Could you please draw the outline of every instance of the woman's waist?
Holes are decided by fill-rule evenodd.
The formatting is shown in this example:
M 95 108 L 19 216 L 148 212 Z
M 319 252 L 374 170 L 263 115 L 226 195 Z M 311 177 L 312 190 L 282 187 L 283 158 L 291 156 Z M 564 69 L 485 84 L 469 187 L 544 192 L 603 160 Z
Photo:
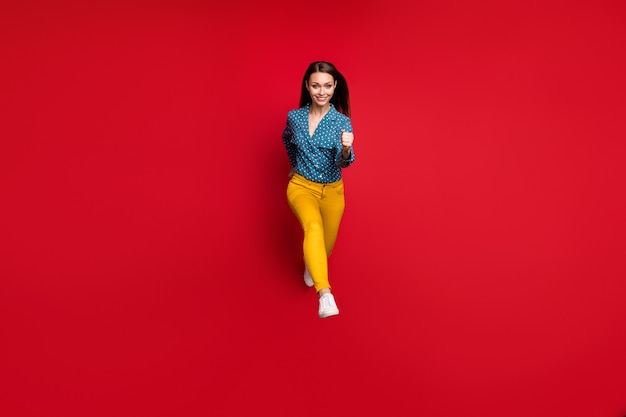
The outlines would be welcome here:
M 339 178 L 341 179 L 335 181 L 329 182 L 325 182 L 315 181 L 308 178 L 303 175 L 296 172 L 296 173 L 293 174 L 293 178 L 297 180 L 298 181 L 306 183 L 308 185 L 314 186 L 333 187 L 343 184 L 343 179 Z

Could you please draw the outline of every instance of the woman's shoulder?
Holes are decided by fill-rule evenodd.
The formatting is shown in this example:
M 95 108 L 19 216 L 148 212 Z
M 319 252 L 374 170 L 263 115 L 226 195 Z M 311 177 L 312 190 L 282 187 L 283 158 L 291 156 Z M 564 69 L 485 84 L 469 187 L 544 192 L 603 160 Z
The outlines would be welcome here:
M 293 109 L 288 112 L 288 117 L 291 118 L 297 118 L 308 117 L 308 106 L 304 106 L 299 108 Z
M 287 124 L 293 128 L 303 127 L 308 125 L 308 110 L 305 108 L 300 108 L 296 109 L 293 109 L 288 112 L 287 117 Z
M 331 113 L 330 111 L 331 117 L 332 117 L 337 120 L 344 122 L 350 122 L 350 117 L 340 112 L 333 106 L 331 108 Z

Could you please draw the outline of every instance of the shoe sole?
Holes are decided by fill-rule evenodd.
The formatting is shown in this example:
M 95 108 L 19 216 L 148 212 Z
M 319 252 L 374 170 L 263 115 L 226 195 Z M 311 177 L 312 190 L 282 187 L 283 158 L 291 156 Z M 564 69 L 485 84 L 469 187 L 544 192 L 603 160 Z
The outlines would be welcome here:
M 320 318 L 326 318 L 338 315 L 339 313 L 339 311 L 337 310 L 329 312 L 328 312 L 325 314 L 318 314 Z

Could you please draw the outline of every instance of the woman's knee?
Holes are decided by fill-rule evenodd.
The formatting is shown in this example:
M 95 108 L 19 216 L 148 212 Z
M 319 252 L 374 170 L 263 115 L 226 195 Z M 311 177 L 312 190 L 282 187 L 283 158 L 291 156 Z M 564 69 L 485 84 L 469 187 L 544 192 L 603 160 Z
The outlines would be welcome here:
M 307 233 L 322 233 L 323 235 L 323 226 L 321 221 L 319 220 L 308 220 L 310 221 L 305 221 L 303 224 L 303 228 L 306 234 Z

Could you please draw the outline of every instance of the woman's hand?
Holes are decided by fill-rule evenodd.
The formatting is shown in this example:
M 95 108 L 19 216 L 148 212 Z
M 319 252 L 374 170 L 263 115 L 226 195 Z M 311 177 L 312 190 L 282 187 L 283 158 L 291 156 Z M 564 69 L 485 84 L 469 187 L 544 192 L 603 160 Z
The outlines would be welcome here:
M 295 172 L 295 169 L 292 167 L 289 172 L 288 175 L 289 178 L 292 178 Z
M 342 155 L 344 159 L 348 159 L 350 156 L 350 149 L 353 143 L 354 137 L 353 133 L 342 130 L 341 136 L 342 154 Z

